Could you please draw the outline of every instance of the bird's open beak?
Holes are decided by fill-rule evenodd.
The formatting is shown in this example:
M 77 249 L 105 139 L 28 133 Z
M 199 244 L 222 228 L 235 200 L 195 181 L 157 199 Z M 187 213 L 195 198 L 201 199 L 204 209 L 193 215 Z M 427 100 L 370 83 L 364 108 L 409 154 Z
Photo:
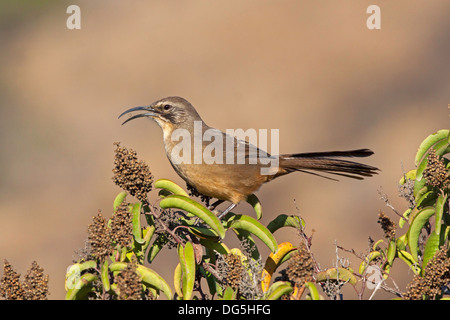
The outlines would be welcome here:
M 142 106 L 131 108 L 122 113 L 118 118 L 119 118 L 128 113 L 136 111 L 147 111 L 147 112 L 139 114 L 137 114 L 129 118 L 125 121 L 122 124 L 122 125 L 134 119 L 142 117 L 149 117 L 157 115 L 151 105 L 149 106 Z

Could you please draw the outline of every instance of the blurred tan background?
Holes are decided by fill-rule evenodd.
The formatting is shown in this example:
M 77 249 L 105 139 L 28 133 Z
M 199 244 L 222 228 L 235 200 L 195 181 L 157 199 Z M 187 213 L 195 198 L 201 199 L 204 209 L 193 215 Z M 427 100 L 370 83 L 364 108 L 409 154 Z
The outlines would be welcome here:
M 64 274 L 76 250 L 83 246 L 88 225 L 99 208 L 109 218 L 113 199 L 120 190 L 112 182 L 113 142 L 120 141 L 122 145 L 136 150 L 139 157 L 146 160 L 156 178 L 169 178 L 185 186 L 171 168 L 165 156 L 159 126 L 149 121 L 139 119 L 122 127 L 117 116 L 129 107 L 148 104 L 169 94 L 183 96 L 191 102 L 209 125 L 224 130 L 228 128 L 280 129 L 280 152 L 286 153 L 342 149 L 371 148 L 376 154 L 365 161 L 382 169 L 378 176 L 362 181 L 351 181 L 344 178 L 337 182 L 299 173 L 280 178 L 263 187 L 258 195 L 263 204 L 264 225 L 280 213 L 297 214 L 297 209 L 306 222 L 308 235 L 314 229 L 312 251 L 323 268 L 332 267 L 336 260 L 334 243 L 361 253 L 366 250 L 369 236 L 376 240 L 383 236 L 376 219 L 380 209 L 398 221 L 380 198 L 378 188 L 386 193 L 394 206 L 403 213 L 407 204 L 398 196 L 397 183 L 403 171 L 414 168 L 413 160 L 419 143 L 428 135 L 449 125 L 450 79 L 449 2 L 445 0 L 384 2 L 355 0 L 347 1 L 161 1 L 10 1 L 0 4 L 0 143 L 1 147 L 0 224 L 0 260 L 6 259 L 23 275 L 35 259 L 50 276 L 50 299 L 64 299 Z M 81 7 L 81 30 L 68 30 L 66 7 L 75 3 Z M 366 7 L 377 3 L 381 8 L 381 30 L 368 30 Z M 393 268 L 393 277 L 403 291 L 413 275 L 399 261 Z M 168 259 L 151 266 L 171 283 L 175 257 L 171 252 Z M 294 230 L 275 233 L 279 241 L 299 241 Z M 250 206 L 242 203 L 235 212 L 253 214 Z M 359 261 L 341 251 L 341 257 L 349 257 L 355 270 Z M 394 297 L 379 290 L 375 297 L 381 299 Z M 343 297 L 355 300 L 355 292 L 351 290 Z M 233 242 L 234 235 L 229 233 L 227 241 Z M 367 289 L 363 298 L 368 298 L 372 292 Z

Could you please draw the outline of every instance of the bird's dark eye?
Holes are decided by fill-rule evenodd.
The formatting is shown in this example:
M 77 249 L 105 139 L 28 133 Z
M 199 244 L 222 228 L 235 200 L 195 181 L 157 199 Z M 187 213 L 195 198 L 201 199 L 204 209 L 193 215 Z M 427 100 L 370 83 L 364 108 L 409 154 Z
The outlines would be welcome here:
M 171 109 L 172 107 L 173 106 L 167 104 L 163 106 L 163 110 L 167 111 Z

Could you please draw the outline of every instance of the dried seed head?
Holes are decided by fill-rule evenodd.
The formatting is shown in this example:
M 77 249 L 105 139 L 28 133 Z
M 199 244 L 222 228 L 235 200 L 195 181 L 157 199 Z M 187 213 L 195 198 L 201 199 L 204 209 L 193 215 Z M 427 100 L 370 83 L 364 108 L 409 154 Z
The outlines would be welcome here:
M 433 299 L 438 295 L 442 294 L 443 288 L 448 287 L 450 280 L 450 259 L 447 255 L 447 248 L 443 247 L 440 251 L 437 252 L 433 258 L 428 263 L 425 269 L 424 276 L 416 275 L 408 286 L 408 290 L 403 297 L 408 300 L 414 300 Z
M 384 212 L 380 211 L 377 222 L 381 225 L 382 230 L 384 231 L 385 237 L 385 238 L 390 239 L 390 240 L 395 238 L 395 235 L 396 225 Z
M 133 240 L 132 225 L 132 216 L 128 207 L 128 204 L 122 203 L 117 209 L 113 215 L 111 219 L 110 231 L 110 238 L 113 243 L 122 247 L 127 247 L 131 246 Z
M 49 277 L 48 275 L 44 275 L 43 268 L 39 267 L 39 266 L 35 260 L 25 276 L 23 282 L 23 286 L 25 294 L 27 300 L 46 300 L 48 293 L 48 283 Z
M 220 273 L 222 276 L 222 281 L 225 287 L 231 287 L 234 291 L 238 291 L 242 277 L 243 267 L 240 256 L 235 254 L 230 253 L 230 254 L 223 255 L 223 263 L 220 268 Z
M 114 183 L 134 196 L 141 202 L 148 203 L 147 197 L 147 193 L 152 190 L 153 177 L 148 166 L 144 161 L 138 160 L 137 154 L 134 150 L 121 147 L 119 143 L 113 143 L 116 144 L 113 174 L 114 172 L 113 179 Z
M 313 273 L 314 269 L 313 265 L 313 261 L 310 254 L 307 249 L 305 243 L 301 242 L 296 253 L 289 259 L 289 263 L 286 271 L 286 275 L 290 281 L 299 287 L 304 285 L 304 283 L 313 280 Z
M 93 257 L 101 260 L 105 257 L 111 254 L 113 249 L 111 243 L 110 233 L 105 220 L 102 215 L 100 211 L 99 211 L 97 216 L 93 216 L 93 223 L 88 226 L 88 239 L 87 244 L 88 250 Z
M 3 276 L 0 280 L 0 296 L 8 300 L 25 300 L 25 292 L 22 284 L 20 281 L 20 274 L 13 270 L 12 267 L 7 260 L 4 260 L 4 272 Z
M 447 171 L 444 163 L 436 153 L 434 149 L 431 149 L 428 155 L 428 162 L 426 167 L 423 173 L 423 175 L 427 182 L 432 186 L 437 187 L 441 187 L 450 184 L 450 173 Z
M 0 281 L 0 296 L 8 300 L 43 300 L 47 299 L 48 291 L 48 275 L 44 275 L 43 271 L 34 260 L 23 281 L 20 280 L 20 274 L 14 271 L 8 261 L 4 259 L 4 274 Z
M 126 267 L 115 277 L 115 283 L 117 284 L 118 300 L 138 300 L 142 299 L 142 285 L 140 280 L 140 276 L 136 272 L 136 265 L 133 263 L 128 263 Z

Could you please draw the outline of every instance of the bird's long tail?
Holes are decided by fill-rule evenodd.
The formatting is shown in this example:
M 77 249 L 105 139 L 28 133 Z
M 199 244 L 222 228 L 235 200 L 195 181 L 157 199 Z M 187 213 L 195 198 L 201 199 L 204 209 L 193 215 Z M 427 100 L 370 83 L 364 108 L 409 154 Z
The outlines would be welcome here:
M 377 174 L 378 168 L 352 161 L 340 159 L 341 158 L 368 157 L 374 153 L 368 149 L 359 149 L 357 150 L 323 152 L 288 154 L 280 155 L 279 159 L 280 175 L 286 174 L 295 171 L 299 171 L 321 176 L 329 179 L 336 180 L 315 172 L 324 173 L 343 176 L 356 179 L 361 179 Z

